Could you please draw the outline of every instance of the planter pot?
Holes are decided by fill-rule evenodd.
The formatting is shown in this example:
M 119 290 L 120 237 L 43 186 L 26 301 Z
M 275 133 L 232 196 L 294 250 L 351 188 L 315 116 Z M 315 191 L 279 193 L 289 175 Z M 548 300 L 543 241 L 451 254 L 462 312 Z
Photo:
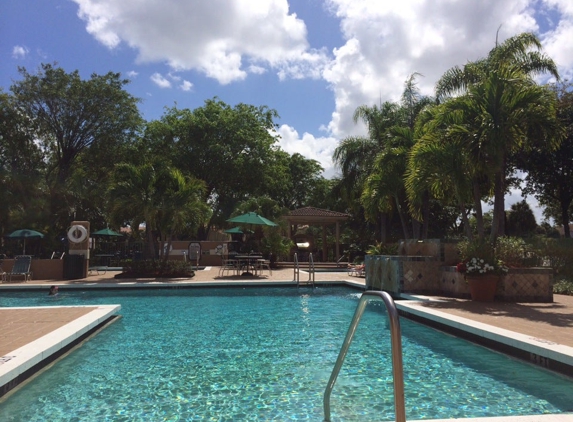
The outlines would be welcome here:
M 498 281 L 500 276 L 492 274 L 490 275 L 478 275 L 474 276 L 470 275 L 466 275 L 466 279 L 468 283 L 469 288 L 472 300 L 477 301 L 494 301 Z

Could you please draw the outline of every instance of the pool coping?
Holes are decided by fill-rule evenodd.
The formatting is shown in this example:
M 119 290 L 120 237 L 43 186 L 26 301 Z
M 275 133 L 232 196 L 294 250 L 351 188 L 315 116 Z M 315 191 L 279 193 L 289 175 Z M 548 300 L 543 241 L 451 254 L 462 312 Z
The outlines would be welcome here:
M 121 308 L 121 305 L 88 305 L 84 306 L 58 306 L 52 308 L 93 308 L 90 312 L 75 319 L 21 347 L 0 358 L 0 398 L 26 380 L 37 373 L 44 367 L 75 346 L 116 316 Z M 15 307 L 8 309 L 12 310 L 25 309 L 46 309 L 46 307 Z
M 428 300 L 413 296 L 404 297 L 409 301 L 396 301 L 396 306 L 400 313 L 406 317 L 416 320 L 420 318 L 429 325 L 433 325 L 442 330 L 447 327 L 453 330 L 455 334 L 505 353 L 544 368 L 552 370 L 562 375 L 573 378 L 573 347 L 563 345 L 476 321 L 437 310 L 428 308 L 421 308 L 420 304 Z

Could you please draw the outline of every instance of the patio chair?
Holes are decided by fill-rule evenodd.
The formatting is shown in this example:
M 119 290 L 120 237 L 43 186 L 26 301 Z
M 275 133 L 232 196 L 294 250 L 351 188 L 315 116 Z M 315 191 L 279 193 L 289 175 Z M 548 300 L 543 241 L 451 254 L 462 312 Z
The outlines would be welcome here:
M 270 265 L 270 260 L 260 259 L 258 259 L 257 262 L 257 272 L 260 274 L 262 274 L 264 270 L 265 270 L 269 271 L 269 275 L 272 276 L 272 271 Z
M 239 268 L 239 264 L 237 260 L 233 258 L 223 257 L 222 262 L 222 264 L 219 270 L 219 276 L 224 276 L 226 271 L 229 274 L 235 275 L 238 274 Z
M 9 277 L 9 282 L 12 282 L 12 276 L 16 275 L 23 276 L 23 281 L 25 282 L 32 279 L 32 272 L 30 271 L 32 256 L 28 255 L 20 255 L 15 257 L 13 267 L 9 273 L 8 271 Z

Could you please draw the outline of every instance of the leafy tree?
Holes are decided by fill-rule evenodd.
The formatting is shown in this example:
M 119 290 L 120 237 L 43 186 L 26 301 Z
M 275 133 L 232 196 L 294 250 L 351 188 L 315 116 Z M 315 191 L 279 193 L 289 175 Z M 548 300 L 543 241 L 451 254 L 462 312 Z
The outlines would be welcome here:
M 507 214 L 507 236 L 514 236 L 523 237 L 533 235 L 537 227 L 536 219 L 531 208 L 527 202 L 524 200 L 512 205 L 510 210 Z
M 566 81 L 558 84 L 552 85 L 552 89 L 557 99 L 557 118 L 564 128 L 564 136 L 558 148 L 554 150 L 537 146 L 520 154 L 518 160 L 519 165 L 527 174 L 525 181 L 524 193 L 534 195 L 542 205 L 547 206 L 549 210 L 555 209 L 554 217 L 564 228 L 565 238 L 570 238 L 569 224 L 571 220 L 571 207 L 573 200 L 573 83 Z
M 145 136 L 155 150 L 162 151 L 169 156 L 174 166 L 183 172 L 191 174 L 196 178 L 204 181 L 206 185 L 204 200 L 208 201 L 214 212 L 209 225 L 216 224 L 222 225 L 238 203 L 252 196 L 258 196 L 266 192 L 266 184 L 273 175 L 272 168 L 265 163 L 275 163 L 276 139 L 271 133 L 275 128 L 274 118 L 278 116 L 275 110 L 243 104 L 232 107 L 215 98 L 206 101 L 204 106 L 193 110 L 172 108 L 168 109 L 160 121 L 154 122 L 149 126 Z
M 417 74 L 412 74 L 405 84 L 405 89 L 399 109 L 399 117 L 393 126 L 386 129 L 385 136 L 385 143 L 375 158 L 371 171 L 366 180 L 361 196 L 361 200 L 366 212 L 366 216 L 372 218 L 378 211 L 387 212 L 396 211 L 400 219 L 405 238 L 419 238 L 427 236 L 429 198 L 426 191 L 421 193 L 422 208 L 425 212 L 425 230 L 421 232 L 420 221 L 408 213 L 410 208 L 405 186 L 405 175 L 410 152 L 417 140 L 414 122 L 422 109 L 431 103 L 431 99 L 420 96 L 414 80 Z M 411 221 L 412 231 L 408 226 Z
M 41 177 L 44 165 L 39 147 L 35 144 L 33 134 L 28 128 L 30 124 L 26 117 L 17 111 L 14 105 L 12 97 L 0 91 L 0 234 L 2 241 L 9 230 L 19 227 L 34 227 L 42 230 L 47 224 L 41 212 L 44 198 L 42 181 Z
M 157 181 L 156 190 L 161 193 L 157 227 L 161 235 L 162 243 L 167 245 L 167 253 L 163 256 L 167 260 L 171 246 L 171 242 L 175 236 L 186 230 L 188 232 L 194 232 L 209 220 L 211 211 L 207 204 L 203 201 L 202 197 L 204 193 L 205 187 L 203 182 L 188 176 L 184 176 L 178 169 L 170 168 L 164 168 Z
M 341 177 L 337 181 L 334 187 L 334 193 L 345 201 L 353 214 L 366 216 L 360 219 L 366 222 L 375 220 L 377 215 L 381 221 L 380 228 L 382 241 L 386 241 L 388 237 L 388 227 L 389 213 L 381 211 L 375 207 L 367 212 L 364 207 L 362 195 L 366 181 L 373 171 L 374 161 L 376 157 L 385 147 L 387 140 L 386 132 L 404 120 L 398 103 L 386 102 L 379 106 L 375 105 L 371 107 L 364 105 L 357 108 L 353 116 L 355 123 L 362 121 L 366 124 L 368 131 L 368 137 L 353 137 L 345 138 L 334 151 L 333 160 L 341 172 Z
M 463 68 L 455 67 L 447 71 L 437 84 L 436 91 L 439 99 L 447 100 L 449 95 L 462 94 L 450 103 L 454 105 L 452 112 L 461 113 L 466 123 L 468 151 L 472 151 L 477 163 L 483 168 L 488 167 L 493 169 L 494 195 L 494 212 L 491 239 L 504 234 L 504 197 L 507 185 L 506 175 L 509 156 L 523 148 L 527 148 L 534 144 L 550 146 L 556 138 L 557 125 L 554 115 L 554 102 L 546 90 L 538 86 L 533 79 L 536 74 L 548 72 L 558 79 L 557 67 L 553 61 L 541 52 L 541 43 L 534 34 L 523 33 L 508 39 L 491 50 L 486 58 L 466 64 Z
M 36 74 L 29 73 L 25 68 L 18 68 L 23 79 L 15 82 L 11 87 L 14 98 L 14 106 L 18 113 L 26 117 L 41 149 L 46 155 L 47 170 L 46 179 L 51 199 L 50 212 L 58 226 L 65 227 L 68 223 L 75 204 L 69 202 L 68 183 L 75 162 L 80 153 L 95 144 L 111 145 L 129 140 L 138 127 L 140 120 L 136 99 L 123 89 L 129 81 L 120 79 L 120 74 L 111 72 L 104 75 L 92 74 L 89 80 L 81 80 L 78 70 L 67 74 L 62 68 L 43 63 Z

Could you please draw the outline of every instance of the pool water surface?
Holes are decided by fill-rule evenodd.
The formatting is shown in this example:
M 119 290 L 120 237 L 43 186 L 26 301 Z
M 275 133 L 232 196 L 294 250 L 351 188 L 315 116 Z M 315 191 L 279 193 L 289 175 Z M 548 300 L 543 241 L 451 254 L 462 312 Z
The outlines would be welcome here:
M 0 421 L 277 421 L 298 420 L 321 421 L 323 417 L 323 393 L 361 294 L 349 288 L 330 287 L 299 290 L 295 288 L 260 288 L 73 291 L 60 293 L 56 305 L 120 304 L 122 317 L 0 403 Z M 405 319 L 401 317 L 407 419 L 422 419 L 529 415 L 572 411 L 573 385 L 571 380 Z M 359 326 L 332 395 L 331 408 L 333 421 L 377 421 L 394 419 L 390 340 L 387 317 L 383 306 L 370 303 Z M 47 306 L 56 304 L 41 293 L 1 293 L 2 306 Z

